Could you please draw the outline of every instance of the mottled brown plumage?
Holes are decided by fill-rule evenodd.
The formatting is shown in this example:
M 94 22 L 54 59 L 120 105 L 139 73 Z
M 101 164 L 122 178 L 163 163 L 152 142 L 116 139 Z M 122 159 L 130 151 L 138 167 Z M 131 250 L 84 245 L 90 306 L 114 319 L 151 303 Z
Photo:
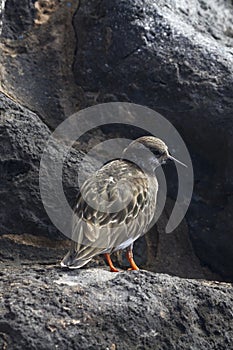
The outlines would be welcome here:
M 105 165 L 87 179 L 82 186 L 74 209 L 71 248 L 60 264 L 70 268 L 79 268 L 86 264 L 95 256 L 101 254 L 105 254 L 108 262 L 112 271 L 117 271 L 111 261 L 109 254 L 115 251 L 128 248 L 127 256 L 133 269 L 138 269 L 133 260 L 132 252 L 133 242 L 145 233 L 154 217 L 158 187 L 158 183 L 154 172 L 155 168 L 170 158 L 167 147 L 164 142 L 159 139 L 152 137 L 142 137 L 132 142 L 125 151 L 121 160 L 114 160 Z

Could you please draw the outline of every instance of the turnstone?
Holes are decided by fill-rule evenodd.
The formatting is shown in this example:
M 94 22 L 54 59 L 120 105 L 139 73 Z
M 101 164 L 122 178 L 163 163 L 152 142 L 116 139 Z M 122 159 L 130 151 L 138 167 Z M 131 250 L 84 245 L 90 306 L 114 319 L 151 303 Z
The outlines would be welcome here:
M 128 147 L 124 151 L 121 159 L 113 160 L 104 165 L 86 180 L 81 187 L 74 210 L 72 232 L 72 241 L 70 250 L 63 259 L 61 263 L 61 267 L 79 268 L 85 265 L 94 257 L 100 254 L 104 254 L 111 271 L 116 272 L 118 271 L 113 264 L 110 254 L 116 251 L 126 249 L 127 258 L 133 271 L 139 269 L 133 258 L 133 243 L 148 230 L 149 226 L 155 215 L 158 184 L 155 173 L 155 169 L 168 160 L 173 160 L 184 165 L 169 154 L 167 145 L 161 140 L 157 138 L 149 136 L 145 136 L 137 139 L 130 143 Z

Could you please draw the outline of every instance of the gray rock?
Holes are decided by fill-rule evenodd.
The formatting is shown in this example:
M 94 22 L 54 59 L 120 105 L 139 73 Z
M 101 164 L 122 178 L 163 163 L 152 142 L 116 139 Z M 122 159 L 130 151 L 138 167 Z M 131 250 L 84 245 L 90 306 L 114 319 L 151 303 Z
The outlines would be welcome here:
M 49 137 L 51 133 L 48 128 L 40 119 L 37 115 L 1 94 L 0 99 L 1 120 L 0 123 L 1 145 L 0 152 L 1 191 L 0 202 L 0 230 L 1 234 L 6 233 L 22 233 L 41 234 L 55 238 L 59 235 L 57 230 L 49 219 L 45 211 L 41 200 L 39 184 L 39 173 L 41 157 Z M 63 189 L 72 205 L 77 194 L 77 187 L 76 178 L 74 174 L 77 169 L 81 156 L 80 152 L 74 150 L 68 154 L 64 165 L 63 180 L 65 184 Z M 59 159 L 60 155 L 64 149 L 65 145 L 54 141 L 54 146 L 53 159 Z M 58 200 L 54 196 L 53 201 L 54 209 L 59 206 L 59 193 Z
M 17 0 L 12 0 L 8 1 L 4 1 L 5 5 L 4 11 L 4 24 L 2 32 L 3 37 L 14 40 L 21 39 L 26 31 L 30 30 L 34 23 L 35 18 L 36 14 L 36 10 L 34 5 L 35 1 L 31 0 L 28 1 L 22 0 L 20 6 Z
M 233 327 L 232 318 L 233 309 L 232 288 L 231 284 L 221 284 L 214 282 L 186 280 L 161 274 L 156 274 L 144 271 L 134 272 L 111 273 L 104 268 L 95 268 L 76 271 L 62 271 L 54 265 L 47 266 L 35 264 L 28 266 L 22 262 L 16 265 L 9 263 L 1 266 L 0 305 L 1 303 L 0 341 L 1 347 L 11 350 L 45 350 L 55 348 L 64 350 L 69 349 L 109 349 L 113 350 L 130 349 L 172 349 L 215 350 L 232 348 Z
M 72 2 L 23 0 L 19 2 L 16 0 L 6 0 L 3 9 L 3 26 L 2 26 L 0 63 L 4 68 L 1 74 L 2 90 L 19 101 L 25 106 L 39 114 L 48 126 L 54 128 L 64 120 L 66 116 L 71 114 L 80 109 L 82 97 L 82 90 L 75 85 L 72 72 L 73 53 L 75 49 L 76 43 L 72 26 L 72 16 L 78 5 L 78 2 Z
M 214 0 L 193 0 L 187 4 L 181 0 L 174 1 L 128 0 L 111 1 L 81 0 L 79 8 L 74 18 L 74 23 L 78 45 L 74 67 L 76 81 L 84 91 L 84 96 L 98 96 L 92 103 L 115 101 L 128 101 L 151 107 L 170 120 L 181 134 L 189 149 L 193 160 L 195 176 L 195 185 L 193 198 L 187 218 L 189 225 L 189 233 L 196 251 L 202 262 L 228 278 L 233 278 L 232 262 L 233 246 L 232 225 L 233 161 L 233 128 L 232 111 L 233 95 L 232 91 L 233 79 L 233 66 L 232 3 L 228 1 Z

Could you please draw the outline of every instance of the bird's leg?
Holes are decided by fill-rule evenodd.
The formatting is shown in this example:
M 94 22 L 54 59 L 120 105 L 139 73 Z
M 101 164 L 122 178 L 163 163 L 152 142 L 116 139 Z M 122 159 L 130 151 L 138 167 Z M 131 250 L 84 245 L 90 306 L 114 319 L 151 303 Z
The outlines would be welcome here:
M 106 259 L 108 264 L 110 267 L 110 271 L 113 272 L 119 272 L 118 269 L 115 268 L 112 261 L 109 253 L 105 253 L 104 255 Z
M 129 270 L 139 270 L 139 269 L 135 262 L 133 258 L 133 254 L 132 247 L 129 247 L 127 250 L 127 251 L 126 255 L 131 267 Z

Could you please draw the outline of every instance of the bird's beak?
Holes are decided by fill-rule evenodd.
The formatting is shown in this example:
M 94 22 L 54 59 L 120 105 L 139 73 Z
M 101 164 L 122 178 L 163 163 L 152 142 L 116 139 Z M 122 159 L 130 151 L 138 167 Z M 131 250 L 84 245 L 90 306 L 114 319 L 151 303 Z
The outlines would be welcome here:
M 168 155 L 168 159 L 169 159 L 178 163 L 183 166 L 187 168 L 187 165 L 178 160 L 174 157 L 170 155 Z

